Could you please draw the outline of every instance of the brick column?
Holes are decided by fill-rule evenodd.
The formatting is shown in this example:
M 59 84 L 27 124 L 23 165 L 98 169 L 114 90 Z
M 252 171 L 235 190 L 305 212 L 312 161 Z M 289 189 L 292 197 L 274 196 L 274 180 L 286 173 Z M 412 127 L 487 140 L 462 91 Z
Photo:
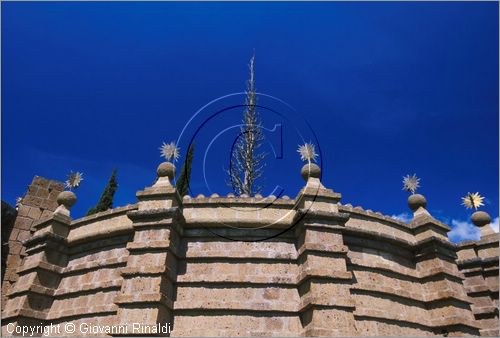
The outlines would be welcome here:
M 153 186 L 137 193 L 138 203 L 138 210 L 130 211 L 127 215 L 132 220 L 135 233 L 133 241 L 126 246 L 130 254 L 128 258 L 127 265 L 121 272 L 123 279 L 120 295 L 116 298 L 115 302 L 119 307 L 117 316 L 119 324 L 128 326 L 127 335 L 154 336 L 168 336 L 173 327 L 173 314 L 174 285 L 177 275 L 177 255 L 183 220 L 180 197 L 174 187 L 169 182 L 174 177 L 175 168 L 168 162 L 161 164 L 158 169 L 158 180 Z M 150 331 L 135 331 L 134 323 L 142 325 L 141 329 Z M 166 330 L 156 332 L 157 324 Z
M 472 241 L 465 243 L 459 245 L 458 252 L 459 258 L 458 263 L 460 270 L 465 276 L 464 286 L 472 302 L 472 310 L 475 318 L 481 327 L 480 332 L 481 336 L 498 336 L 499 332 L 498 325 L 498 294 L 499 290 L 498 275 L 498 255 L 499 235 L 492 230 L 490 223 L 491 219 L 489 215 L 482 211 L 477 211 L 472 216 L 472 222 L 479 227 L 481 236 L 479 241 Z
M 8 252 L 5 272 L 2 278 L 2 310 L 7 301 L 6 297 L 13 283 L 17 281 L 18 277 L 16 270 L 21 264 L 22 260 L 26 256 L 25 247 L 22 242 L 31 238 L 35 230 L 32 225 L 41 219 L 51 217 L 57 206 L 56 200 L 59 193 L 64 190 L 64 184 L 61 182 L 50 180 L 37 176 L 35 176 L 26 193 L 18 206 L 17 215 L 15 222 L 8 238 L 8 246 L 1 249 Z
M 413 230 L 416 241 L 416 245 L 414 249 L 416 268 L 424 286 L 426 304 L 431 320 L 429 324 L 434 327 L 436 334 L 464 335 L 477 335 L 479 332 L 470 307 L 470 302 L 463 284 L 464 276 L 459 271 L 456 261 L 457 257 L 454 245 L 449 242 L 447 234 L 451 229 L 446 225 L 433 218 L 425 208 L 427 203 L 425 197 L 418 194 L 409 196 L 408 203 L 414 214 L 414 219 L 408 224 Z
M 350 296 L 349 288 L 353 281 L 352 273 L 347 270 L 346 260 L 348 248 L 344 245 L 342 231 L 348 219 L 348 214 L 339 212 L 337 204 L 341 196 L 324 187 L 319 180 L 320 174 L 319 167 L 313 164 L 304 166 L 302 173 L 307 182 L 306 186 L 301 192 L 299 198 L 301 209 L 298 210 L 295 221 L 299 222 L 296 229 L 297 238 L 298 262 L 299 266 L 298 287 L 301 298 L 300 313 L 304 336 L 351 336 L 355 334 L 355 323 L 353 313 L 355 308 Z
M 59 193 L 58 200 L 59 206 L 52 216 L 33 225 L 35 232 L 33 236 L 24 242 L 27 255 L 22 266 L 17 272 L 19 276 L 17 281 L 12 287 L 7 295 L 8 299 L 2 315 L 2 335 L 8 334 L 7 325 L 11 328 L 17 325 L 44 325 L 46 319 L 54 298 L 54 293 L 60 282 L 62 270 L 67 264 L 67 236 L 69 232 L 71 220 L 68 209 L 76 202 L 76 196 L 70 192 Z

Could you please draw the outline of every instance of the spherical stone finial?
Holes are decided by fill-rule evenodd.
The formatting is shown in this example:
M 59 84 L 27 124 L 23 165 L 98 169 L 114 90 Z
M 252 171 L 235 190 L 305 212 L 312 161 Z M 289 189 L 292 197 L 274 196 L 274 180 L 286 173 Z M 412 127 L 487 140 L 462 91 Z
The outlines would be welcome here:
M 69 191 L 63 191 L 57 195 L 57 201 L 58 205 L 64 205 L 68 210 L 76 203 L 77 199 L 76 195 L 73 192 Z
M 301 175 L 303 179 L 307 182 L 309 177 L 314 178 L 320 178 L 321 174 L 321 170 L 319 166 L 317 164 L 313 163 L 307 163 L 302 167 L 301 171 Z
M 491 223 L 491 218 L 489 214 L 483 211 L 477 211 L 472 214 L 471 219 L 474 225 L 479 226 L 477 227 L 482 227 Z
M 168 177 L 170 181 L 171 180 L 175 177 L 176 169 L 173 163 L 169 162 L 164 162 L 160 164 L 157 169 L 157 173 L 158 177 Z
M 419 194 L 413 194 L 409 196 L 408 201 L 408 205 L 410 209 L 414 212 L 420 208 L 420 207 L 425 208 L 427 204 L 426 198 L 423 195 Z

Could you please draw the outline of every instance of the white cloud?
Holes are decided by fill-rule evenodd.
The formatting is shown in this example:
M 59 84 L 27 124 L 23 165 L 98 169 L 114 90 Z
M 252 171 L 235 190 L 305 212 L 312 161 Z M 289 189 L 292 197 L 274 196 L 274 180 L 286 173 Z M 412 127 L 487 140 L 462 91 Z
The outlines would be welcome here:
M 448 234 L 448 238 L 453 242 L 460 242 L 473 240 L 477 241 L 481 237 L 479 228 L 470 222 L 455 219 L 451 221 L 451 226 L 452 230 Z M 497 217 L 492 220 L 490 225 L 493 229 L 493 231 L 498 232 L 498 224 L 499 218 Z
M 459 242 L 469 240 L 480 240 L 480 229 L 471 223 L 472 222 L 457 220 L 455 219 L 451 221 L 452 227 L 452 231 L 448 232 L 448 236 L 452 242 Z M 495 232 L 499 232 L 499 217 L 495 217 L 490 224 Z
M 456 219 L 452 219 L 451 222 L 446 217 L 440 220 L 446 224 L 451 223 L 452 230 L 447 234 L 451 242 L 460 242 L 470 240 L 480 240 L 480 229 L 474 225 L 469 221 L 465 221 Z M 408 223 L 412 220 L 412 215 L 408 213 L 404 212 L 397 215 L 392 215 L 391 217 L 398 220 L 403 222 Z M 491 222 L 491 226 L 495 232 L 499 233 L 499 217 L 495 217 Z
M 491 225 L 494 231 L 498 233 L 499 231 L 499 217 L 496 217 L 491 223 Z
M 460 242 L 468 240 L 479 240 L 480 236 L 480 232 L 478 228 L 470 222 L 453 219 L 451 222 L 451 226 L 452 230 L 448 234 L 449 239 L 453 242 Z
M 392 215 L 391 217 L 400 221 L 407 223 L 411 221 L 412 220 L 412 216 L 408 213 L 401 213 L 397 215 Z

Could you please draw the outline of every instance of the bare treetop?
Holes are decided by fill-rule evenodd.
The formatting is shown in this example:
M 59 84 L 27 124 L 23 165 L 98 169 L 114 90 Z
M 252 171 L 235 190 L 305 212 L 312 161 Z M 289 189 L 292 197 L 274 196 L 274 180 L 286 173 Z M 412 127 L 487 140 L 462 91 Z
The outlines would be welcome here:
M 231 158 L 230 167 L 228 171 L 230 178 L 229 184 L 232 188 L 235 194 L 240 195 L 245 194 L 249 196 L 253 196 L 261 191 L 261 187 L 256 184 L 256 180 L 262 176 L 263 172 L 263 161 L 266 154 L 259 151 L 264 137 L 260 118 L 256 108 L 256 102 L 257 100 L 255 86 L 254 69 L 255 53 L 250 60 L 249 68 L 250 72 L 250 78 L 248 82 L 246 94 L 246 107 L 243 116 L 243 125 L 240 130 L 240 133 L 231 154 Z

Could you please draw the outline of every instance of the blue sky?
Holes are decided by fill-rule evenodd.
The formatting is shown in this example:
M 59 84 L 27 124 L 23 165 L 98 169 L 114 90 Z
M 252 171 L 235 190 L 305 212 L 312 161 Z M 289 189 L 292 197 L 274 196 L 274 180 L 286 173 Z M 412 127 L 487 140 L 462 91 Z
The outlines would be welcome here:
M 70 170 L 83 171 L 85 180 L 77 192 L 79 199 L 71 214 L 79 218 L 95 204 L 113 168 L 118 168 L 119 188 L 115 197 L 116 206 L 135 202 L 135 192 L 151 184 L 160 160 L 158 148 L 163 141 L 176 140 L 192 115 L 208 102 L 228 94 L 244 91 L 248 73 L 248 62 L 255 48 L 257 91 L 283 100 L 294 109 L 263 96 L 260 114 L 267 129 L 283 124 L 283 158 L 274 158 L 268 143 L 262 148 L 268 153 L 263 194 L 269 194 L 277 184 L 292 198 L 301 188 L 298 129 L 307 141 L 316 137 L 320 147 L 324 185 L 342 193 L 344 202 L 392 215 L 407 214 L 406 193 L 401 190 L 401 176 L 416 173 L 423 180 L 420 192 L 427 197 L 429 210 L 436 217 L 454 226 L 466 222 L 471 214 L 460 205 L 460 196 L 479 190 L 488 199 L 484 210 L 498 217 L 498 123 L 498 4 L 493 2 L 338 3 L 3 3 L 2 11 L 2 199 L 12 204 L 24 193 L 34 174 L 63 181 Z M 192 187 L 193 194 L 229 193 L 224 170 L 232 133 L 225 133 L 207 150 L 209 142 L 217 132 L 240 122 L 242 111 L 235 108 L 216 116 L 204 130 L 204 138 L 195 141 L 196 147 Z M 200 118 L 232 104 L 243 104 L 243 96 L 234 96 L 203 111 Z M 203 180 L 203 161 L 206 153 L 205 172 L 210 191 Z M 276 144 L 276 133 L 267 133 L 271 143 Z M 186 128 L 192 133 L 203 119 Z M 180 142 L 183 155 L 187 143 Z M 457 235 L 454 241 L 468 236 Z

